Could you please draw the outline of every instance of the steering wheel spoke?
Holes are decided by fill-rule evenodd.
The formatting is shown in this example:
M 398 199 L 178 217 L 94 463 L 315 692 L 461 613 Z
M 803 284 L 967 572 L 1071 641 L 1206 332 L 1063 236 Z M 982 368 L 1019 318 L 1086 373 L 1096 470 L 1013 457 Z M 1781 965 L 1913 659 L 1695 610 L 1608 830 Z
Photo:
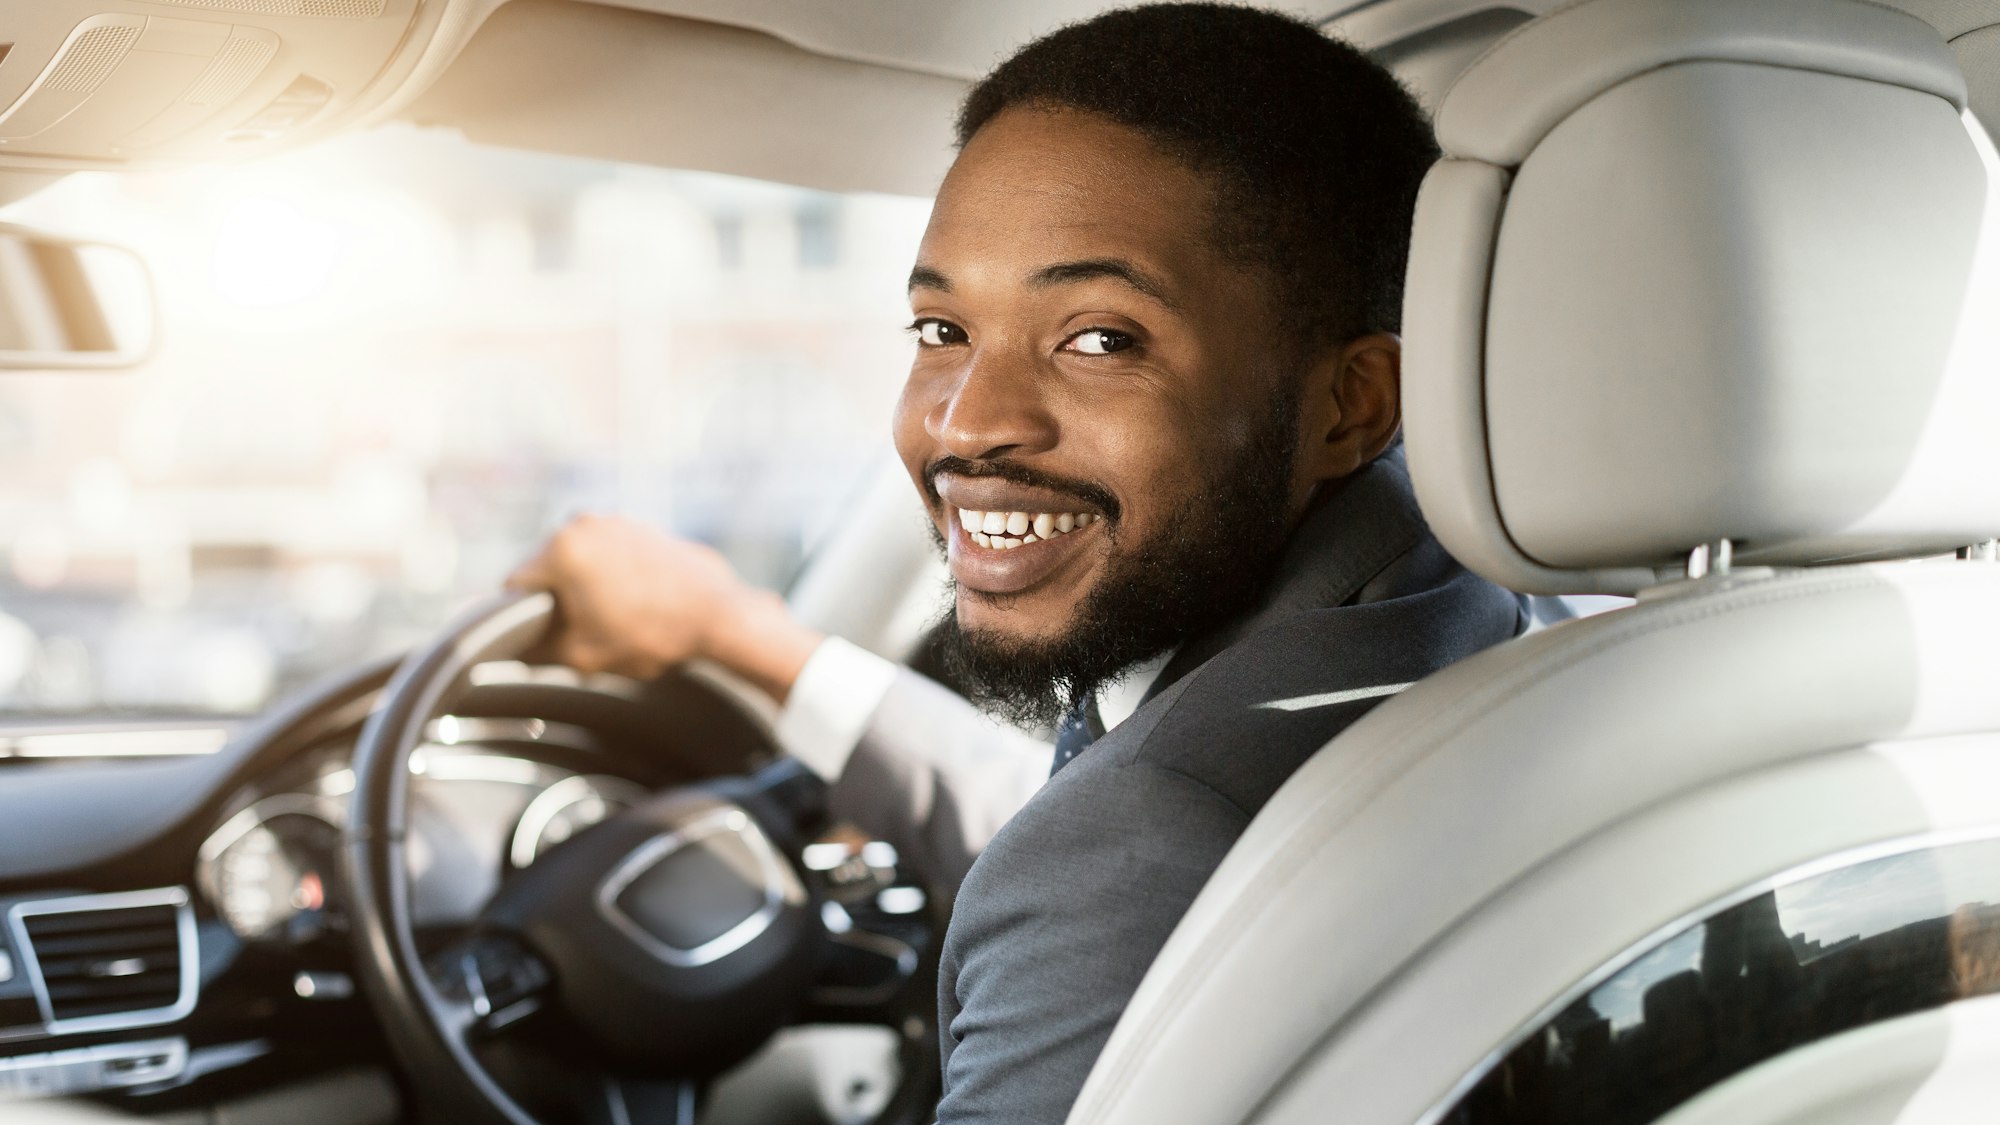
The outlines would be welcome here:
M 699 1088 L 695 1082 L 688 1080 L 657 1080 L 624 1078 L 608 1075 L 602 1078 L 602 1103 L 586 1105 L 583 1117 L 594 1125 L 640 1125 L 645 1122 L 663 1125 L 695 1125 Z
M 543 1009 L 554 978 L 546 963 L 517 939 L 501 934 L 481 933 L 453 944 L 425 960 L 426 973 L 448 1010 L 440 1014 L 450 1021 L 449 1030 L 471 1041 L 490 1038 L 509 1031 Z

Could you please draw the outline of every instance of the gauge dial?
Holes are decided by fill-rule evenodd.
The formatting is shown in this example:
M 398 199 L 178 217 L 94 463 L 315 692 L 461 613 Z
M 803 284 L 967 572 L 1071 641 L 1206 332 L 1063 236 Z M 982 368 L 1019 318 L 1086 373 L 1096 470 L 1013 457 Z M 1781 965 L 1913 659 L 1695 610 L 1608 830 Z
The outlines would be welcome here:
M 200 850 L 200 878 L 212 903 L 232 930 L 245 940 L 305 940 L 318 933 L 330 917 L 329 888 L 338 851 L 339 831 L 323 801 L 301 794 L 283 794 L 265 799 L 235 815 L 213 834 Z
M 508 859 L 514 868 L 527 868 L 541 853 L 590 827 L 640 803 L 649 793 L 644 787 L 620 778 L 600 775 L 572 775 L 542 790 L 522 813 L 511 840 Z

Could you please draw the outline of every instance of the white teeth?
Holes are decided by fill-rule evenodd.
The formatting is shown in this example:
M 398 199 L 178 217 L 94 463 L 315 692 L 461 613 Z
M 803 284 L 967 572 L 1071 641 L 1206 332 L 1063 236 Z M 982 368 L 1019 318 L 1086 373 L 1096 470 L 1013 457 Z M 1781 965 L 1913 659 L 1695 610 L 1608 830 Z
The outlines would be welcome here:
M 1088 513 L 1040 513 L 983 511 L 957 508 L 960 524 L 976 544 L 983 547 L 1010 548 L 1047 540 L 1090 525 L 1097 517 Z

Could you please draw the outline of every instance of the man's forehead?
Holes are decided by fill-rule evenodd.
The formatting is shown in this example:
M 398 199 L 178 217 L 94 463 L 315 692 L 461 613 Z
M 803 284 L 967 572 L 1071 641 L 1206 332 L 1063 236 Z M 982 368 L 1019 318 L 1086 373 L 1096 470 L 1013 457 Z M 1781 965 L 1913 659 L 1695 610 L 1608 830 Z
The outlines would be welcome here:
M 1117 251 L 1127 244 L 1178 240 L 1199 229 L 1199 215 L 1207 210 L 1207 197 L 1183 190 L 1134 166 L 1099 170 L 1019 164 L 972 169 L 958 182 L 948 181 L 934 205 L 925 240 L 1015 237 L 1021 229 L 1032 229 L 1041 237 L 1062 242 L 1072 254 Z
M 910 277 L 910 287 L 952 292 L 993 285 L 1041 290 L 1091 282 L 1119 283 L 1171 308 L 1178 306 L 1177 294 L 1203 282 L 1220 263 L 1200 219 L 1111 192 L 1081 192 L 1065 201 L 1002 191 L 935 209 Z
M 1103 281 L 1116 283 L 1172 311 L 1182 311 L 1180 299 L 1175 295 L 1176 286 L 1172 277 L 1127 258 L 1107 256 L 1058 260 L 1028 268 L 1013 280 L 1030 290 L 1051 290 L 1064 286 Z M 948 294 L 955 291 L 956 283 L 945 269 L 920 260 L 911 273 L 908 286 L 911 291 L 925 289 Z M 980 281 L 986 281 L 997 269 L 980 270 L 974 267 Z
M 1017 108 L 1002 112 L 969 140 L 940 185 L 932 226 L 1032 221 L 1053 232 L 1063 229 L 1084 237 L 1155 224 L 1168 228 L 1186 223 L 1190 207 L 1205 207 L 1212 192 L 1206 178 L 1132 128 L 1095 113 Z
M 946 176 L 946 189 L 956 184 L 977 184 L 998 170 L 1037 171 L 1047 174 L 1037 179 L 1058 189 L 1071 179 L 1065 174 L 1086 177 L 1140 165 L 1193 177 L 1194 171 L 1138 129 L 1096 112 L 1051 106 L 1014 106 L 996 115 L 967 140 Z

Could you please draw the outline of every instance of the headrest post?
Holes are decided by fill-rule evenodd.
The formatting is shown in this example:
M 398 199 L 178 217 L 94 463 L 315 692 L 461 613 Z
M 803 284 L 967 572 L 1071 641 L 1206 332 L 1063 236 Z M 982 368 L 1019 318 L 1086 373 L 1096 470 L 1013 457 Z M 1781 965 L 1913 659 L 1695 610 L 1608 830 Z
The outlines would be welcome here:
M 1721 577 L 1729 575 L 1731 571 L 1733 548 L 1732 542 L 1726 538 L 1712 542 L 1698 545 L 1690 554 L 1687 566 L 1687 579 L 1696 580 L 1711 576 Z

